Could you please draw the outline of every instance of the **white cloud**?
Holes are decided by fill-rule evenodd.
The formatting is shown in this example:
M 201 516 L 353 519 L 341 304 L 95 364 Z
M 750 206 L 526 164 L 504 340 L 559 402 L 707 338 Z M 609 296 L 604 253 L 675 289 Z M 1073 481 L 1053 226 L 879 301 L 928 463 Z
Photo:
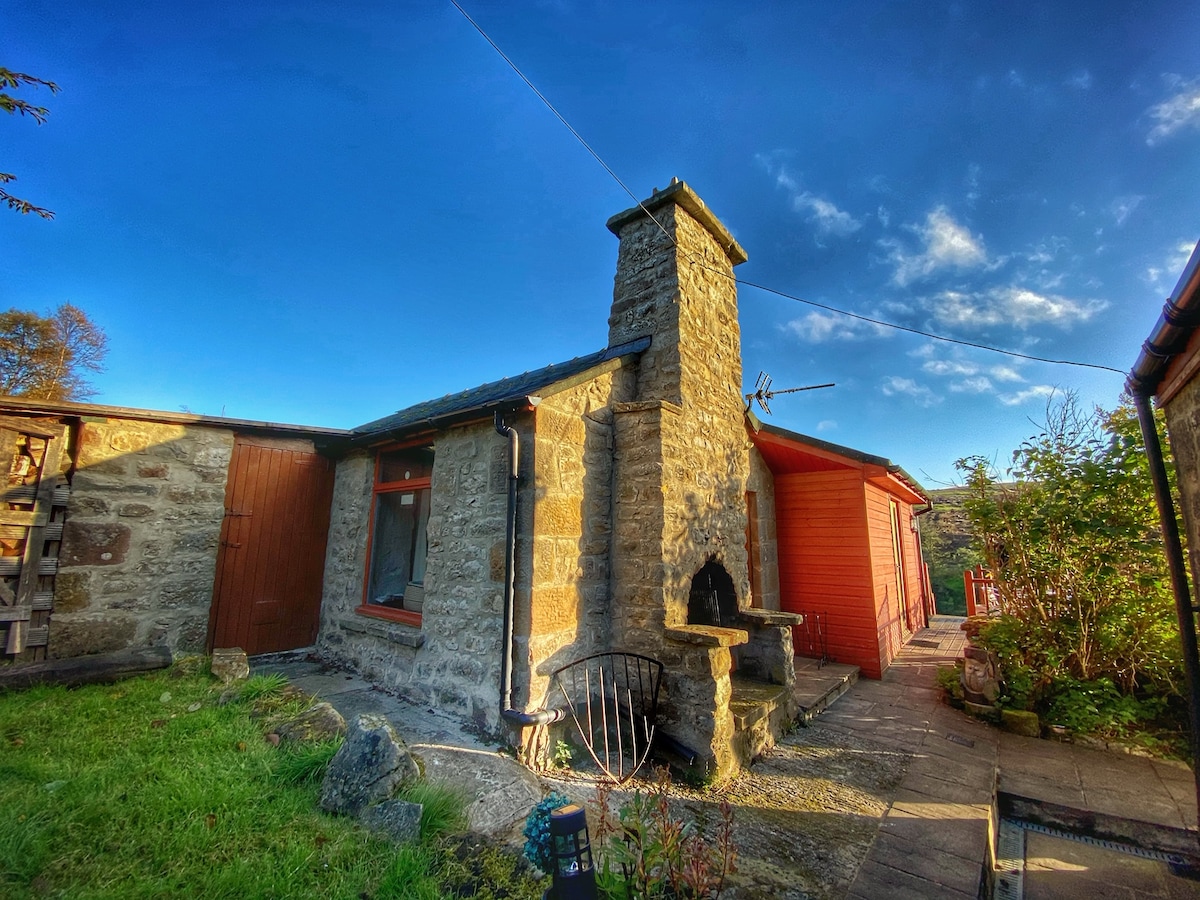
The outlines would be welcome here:
M 1014 87 L 1021 88 L 1025 86 L 1025 81 L 1022 75 L 1017 70 L 1013 69 L 1007 73 L 1007 80 L 1010 85 Z
M 814 225 L 819 235 L 826 236 L 846 237 L 861 228 L 861 222 L 832 202 L 805 189 L 798 178 L 790 172 L 783 160 L 787 157 L 781 150 L 768 154 L 758 154 L 755 159 L 775 180 L 777 186 L 790 195 L 793 209 L 805 216 L 806 220 Z
M 835 314 L 812 311 L 785 324 L 782 328 L 809 343 L 822 343 L 830 341 L 849 341 L 890 336 L 891 330 L 885 327 L 850 317 Z
M 927 387 L 919 384 L 912 379 L 895 376 L 890 376 L 882 380 L 881 389 L 885 396 L 906 396 L 911 398 L 920 406 L 928 408 L 942 402 L 942 398 L 936 395 Z
M 967 173 L 964 180 L 964 185 L 967 189 L 966 198 L 969 204 L 973 207 L 980 197 L 980 178 L 981 168 L 978 163 L 973 163 L 968 166 Z
M 1144 198 L 1142 195 L 1129 195 L 1114 199 L 1110 206 L 1110 210 L 1118 226 L 1122 225 L 1139 205 Z
M 838 423 L 834 420 L 822 420 L 817 423 L 816 430 L 819 432 L 823 432 L 838 429 Z
M 922 247 L 919 252 L 911 253 L 896 240 L 885 240 L 880 243 L 890 250 L 890 260 L 895 266 L 893 281 L 900 287 L 944 269 L 969 269 L 987 266 L 988 258 L 982 240 L 972 235 L 969 230 L 955 221 L 944 206 L 939 206 L 927 214 L 925 224 L 907 227 L 917 234 Z
M 1028 389 L 1012 394 L 1002 394 L 997 396 L 1000 402 L 1007 406 L 1017 406 L 1034 399 L 1047 399 L 1054 395 L 1056 388 L 1049 385 L 1037 385 Z
M 1147 135 L 1146 140 L 1147 145 L 1154 146 L 1179 131 L 1189 126 L 1200 126 L 1200 78 L 1185 81 L 1175 76 L 1168 79 L 1168 83 L 1176 92 L 1171 96 L 1148 110 L 1148 115 L 1155 123 Z
M 962 379 L 951 386 L 952 390 L 962 391 L 969 390 L 978 392 L 983 389 L 990 389 L 992 382 L 1024 382 L 1024 377 L 1012 367 L 1005 365 L 983 366 L 961 359 L 934 359 L 931 354 L 924 354 L 927 358 L 921 367 L 922 371 L 928 374 L 941 377 L 952 377 Z
M 1171 250 L 1160 265 L 1148 265 L 1145 275 L 1147 281 L 1156 288 L 1166 291 L 1171 289 L 1186 265 L 1195 246 L 1190 241 L 1180 241 Z
M 1010 366 L 997 365 L 988 369 L 989 375 L 995 380 L 1003 382 L 1022 382 L 1026 379 L 1018 372 Z
M 879 205 L 877 212 L 877 218 L 884 228 L 886 228 L 890 225 L 891 213 L 886 207 Z
M 992 382 L 986 376 L 975 376 L 953 382 L 949 385 L 949 389 L 953 392 L 979 394 L 993 392 L 993 387 Z
M 846 237 L 861 228 L 861 222 L 834 204 L 807 191 L 803 191 L 793 196 L 792 205 L 795 210 L 806 214 L 807 219 L 815 225 L 820 234 Z
M 973 364 L 951 360 L 939 360 L 931 359 L 922 364 L 922 371 L 936 376 L 957 376 L 974 375 L 979 372 L 979 367 Z
M 1088 90 L 1092 85 L 1092 76 L 1088 70 L 1084 69 L 1070 75 L 1066 80 L 1065 84 L 1070 87 L 1081 90 Z
M 940 324 L 967 328 L 987 326 L 1006 325 L 1024 329 L 1039 325 L 1054 325 L 1064 329 L 1089 320 L 1108 306 L 1107 302 L 1100 300 L 1075 300 L 1058 295 L 1042 294 L 1019 286 L 1003 286 L 978 292 L 945 291 L 925 301 L 925 305 Z

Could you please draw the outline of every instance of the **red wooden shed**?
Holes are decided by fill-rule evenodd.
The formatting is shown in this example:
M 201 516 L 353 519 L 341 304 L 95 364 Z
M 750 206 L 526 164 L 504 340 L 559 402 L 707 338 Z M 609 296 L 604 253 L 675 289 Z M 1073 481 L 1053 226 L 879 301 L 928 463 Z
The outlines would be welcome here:
M 925 626 L 933 598 L 922 558 L 916 518 L 930 503 L 917 482 L 889 460 L 765 424 L 748 412 L 750 436 L 774 478 L 781 609 L 821 618 L 827 652 L 834 661 L 858 665 L 864 676 L 878 678 L 915 631 Z M 802 647 L 797 634 L 797 655 L 811 653 L 811 641 Z

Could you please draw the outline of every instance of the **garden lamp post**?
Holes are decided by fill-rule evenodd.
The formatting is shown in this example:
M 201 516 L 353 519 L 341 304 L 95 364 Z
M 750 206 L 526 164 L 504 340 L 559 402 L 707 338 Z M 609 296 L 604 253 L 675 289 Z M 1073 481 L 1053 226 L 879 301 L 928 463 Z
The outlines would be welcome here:
M 553 811 L 550 818 L 551 851 L 553 859 L 553 895 L 556 900 L 597 900 L 597 889 L 585 809 L 577 804 L 569 804 Z

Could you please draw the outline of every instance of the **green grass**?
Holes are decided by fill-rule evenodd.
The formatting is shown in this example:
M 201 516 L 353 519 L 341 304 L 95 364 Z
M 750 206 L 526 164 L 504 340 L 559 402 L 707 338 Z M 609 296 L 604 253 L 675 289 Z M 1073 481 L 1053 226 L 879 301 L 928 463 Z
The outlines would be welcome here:
M 426 787 L 432 799 L 419 845 L 398 847 L 361 829 L 350 820 L 321 814 L 316 805 L 323 766 L 336 750 L 336 743 L 277 749 L 263 739 L 264 720 L 251 718 L 252 703 L 216 704 L 222 689 L 201 669 L 78 689 L 38 688 L 22 693 L 0 694 L 0 896 L 7 898 L 48 897 L 135 900 L 139 898 L 429 898 L 459 893 L 442 858 L 453 858 L 454 846 L 436 835 L 461 823 L 462 799 Z M 251 690 L 255 700 L 280 692 L 260 684 Z M 535 896 L 514 884 L 509 896 Z

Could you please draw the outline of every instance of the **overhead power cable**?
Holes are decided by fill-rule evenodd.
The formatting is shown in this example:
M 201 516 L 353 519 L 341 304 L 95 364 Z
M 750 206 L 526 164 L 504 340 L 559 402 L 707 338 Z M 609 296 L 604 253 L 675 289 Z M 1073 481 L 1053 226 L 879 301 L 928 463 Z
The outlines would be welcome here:
M 1099 364 L 1037 356 L 943 335 L 871 317 L 800 297 L 775 288 L 742 279 L 707 264 L 688 253 L 689 262 L 732 280 L 738 285 L 751 287 L 787 299 L 875 325 L 918 335 L 929 339 L 973 348 L 1021 359 L 1056 365 L 1063 365 L 1111 372 L 1124 376 L 1128 373 L 1124 370 Z M 457 0 L 449 1 L 580 144 L 661 231 L 670 243 L 678 249 L 678 244 L 666 229 L 592 147 L 499 46 L 466 11 Z

